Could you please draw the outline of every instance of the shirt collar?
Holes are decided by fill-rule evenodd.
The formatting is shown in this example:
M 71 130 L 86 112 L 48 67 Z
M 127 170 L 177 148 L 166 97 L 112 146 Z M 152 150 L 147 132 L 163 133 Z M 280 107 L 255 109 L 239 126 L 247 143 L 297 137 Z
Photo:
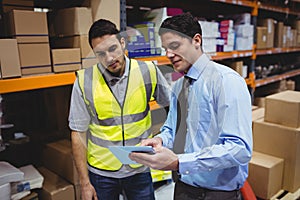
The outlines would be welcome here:
M 119 80 L 123 78 L 128 77 L 129 69 L 129 65 L 130 61 L 128 57 L 126 55 L 125 58 L 125 69 L 124 73 L 122 77 L 117 77 L 113 76 L 107 71 L 103 65 L 99 63 L 98 66 L 98 67 L 100 71 L 103 75 L 107 81 L 107 82 L 111 82 L 116 79 Z
M 200 76 L 203 71 L 206 67 L 208 62 L 210 61 L 209 57 L 205 54 L 203 53 L 196 61 L 191 67 L 187 73 L 186 76 L 187 76 L 192 79 L 195 80 L 197 80 Z

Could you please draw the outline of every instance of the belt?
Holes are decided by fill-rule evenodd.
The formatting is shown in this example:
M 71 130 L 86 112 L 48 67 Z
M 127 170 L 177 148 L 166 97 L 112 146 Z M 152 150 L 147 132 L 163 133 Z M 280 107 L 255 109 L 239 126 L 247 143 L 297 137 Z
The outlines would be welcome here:
M 238 197 L 240 194 L 241 196 L 240 191 L 239 189 L 230 191 L 218 190 L 214 190 L 201 187 L 196 187 L 185 183 L 180 180 L 179 179 L 176 183 L 175 188 L 175 195 L 183 195 L 183 193 L 186 193 L 186 195 L 196 197 L 196 199 L 204 199 L 206 195 L 208 197 L 223 196 L 225 200 L 227 195 L 228 196 Z

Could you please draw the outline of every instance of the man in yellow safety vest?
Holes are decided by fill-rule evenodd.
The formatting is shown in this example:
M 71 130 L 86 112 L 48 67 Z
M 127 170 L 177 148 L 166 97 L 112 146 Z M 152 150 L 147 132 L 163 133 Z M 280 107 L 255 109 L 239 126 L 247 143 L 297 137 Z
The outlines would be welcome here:
M 149 168 L 139 164 L 127 165 L 122 164 L 108 149 L 109 146 L 129 146 L 138 145 L 142 139 L 153 137 L 150 130 L 151 124 L 151 115 L 149 105 L 150 100 L 155 99 L 160 104 L 164 106 L 168 105 L 169 101 L 169 87 L 167 82 L 157 67 L 151 62 L 138 61 L 134 59 L 130 59 L 124 54 L 125 44 L 125 39 L 113 23 L 107 20 L 101 19 L 93 23 L 89 31 L 89 43 L 99 61 L 99 63 L 89 68 L 78 71 L 76 80 L 73 87 L 69 118 L 69 126 L 71 129 L 72 146 L 75 163 L 80 179 L 81 191 L 83 200 L 102 199 L 112 200 L 118 199 L 121 192 L 125 193 L 127 199 L 138 200 L 136 199 L 150 200 L 154 199 L 154 192 L 152 184 L 152 180 Z

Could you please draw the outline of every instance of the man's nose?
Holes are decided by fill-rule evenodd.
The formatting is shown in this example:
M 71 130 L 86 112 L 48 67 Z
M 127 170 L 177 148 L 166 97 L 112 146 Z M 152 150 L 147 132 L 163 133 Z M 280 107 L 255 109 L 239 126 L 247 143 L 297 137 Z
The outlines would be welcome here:
M 172 50 L 166 49 L 166 55 L 168 58 L 172 57 L 176 56 L 175 55 Z
M 108 52 L 107 51 L 105 59 L 107 63 L 111 63 L 109 62 L 113 61 L 114 58 L 112 54 Z

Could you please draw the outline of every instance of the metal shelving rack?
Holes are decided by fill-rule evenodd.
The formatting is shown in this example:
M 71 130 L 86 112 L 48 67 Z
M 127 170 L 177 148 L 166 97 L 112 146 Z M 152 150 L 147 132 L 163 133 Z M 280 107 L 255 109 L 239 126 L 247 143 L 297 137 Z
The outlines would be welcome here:
M 70 73 L 53 74 L 49 74 L 32 76 L 28 76 L 19 78 L 5 79 L 0 80 L 0 94 L 44 88 L 60 86 L 65 85 L 70 85 L 74 83 L 75 77 L 75 73 L 69 72 Z M 275 48 L 263 50 L 256 50 L 256 46 L 254 41 L 253 50 L 247 51 L 219 52 L 211 54 L 210 55 L 213 60 L 219 60 L 235 58 L 251 57 L 251 63 L 249 71 L 249 76 L 245 80 L 252 92 L 254 91 L 256 87 L 270 83 L 269 79 L 263 80 L 255 80 L 255 75 L 254 71 L 255 61 L 257 56 L 267 55 L 277 53 L 281 53 L 300 52 L 300 48 Z M 287 8 L 283 8 L 266 5 L 262 4 L 256 0 L 255 1 L 243 0 L 211 0 L 211 2 L 229 4 L 246 7 L 252 8 L 252 23 L 256 28 L 256 23 L 259 9 L 268 10 L 274 12 L 278 12 L 286 14 L 291 14 L 295 15 L 300 16 L 300 12 Z M 120 0 L 120 4 L 121 18 L 120 28 L 123 29 L 126 27 L 126 0 Z M 154 57 L 136 58 L 142 60 L 147 60 L 156 61 L 158 65 L 165 65 L 170 64 L 169 60 L 164 56 L 158 56 Z M 282 79 L 283 77 L 287 77 L 298 76 L 298 73 L 288 73 L 276 76 L 272 78 L 273 81 L 277 81 Z M 158 1 L 159 5 L 164 6 L 164 2 Z M 134 2 L 134 0 L 130 0 Z

